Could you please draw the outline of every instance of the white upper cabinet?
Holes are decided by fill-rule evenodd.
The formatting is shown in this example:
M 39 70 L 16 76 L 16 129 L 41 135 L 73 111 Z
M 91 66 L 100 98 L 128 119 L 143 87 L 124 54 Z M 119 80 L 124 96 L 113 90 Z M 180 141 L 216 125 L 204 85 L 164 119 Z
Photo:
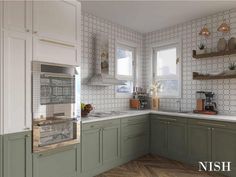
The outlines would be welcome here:
M 66 1 L 60 0 L 58 1 L 33 1 L 33 43 L 34 49 L 33 60 L 36 60 L 45 62 L 65 64 L 72 65 L 78 65 L 80 56 L 80 19 L 81 21 L 80 12 L 81 14 L 80 6 L 80 2 L 76 1 Z
M 25 33 L 8 31 L 4 31 L 4 57 L 3 55 L 4 67 L 3 71 L 4 73 L 3 85 L 4 93 L 3 98 L 4 102 L 3 106 L 4 114 L 3 113 L 4 121 L 4 134 L 17 132 L 26 131 L 31 129 L 31 119 L 32 121 L 31 112 L 31 69 L 32 47 L 32 42 L 31 35 Z
M 20 1 L 3 1 L 3 13 L 4 11 L 3 17 L 4 17 L 3 21 L 3 25 L 4 29 L 9 30 L 11 30 L 21 32 L 31 32 L 32 28 L 32 6 L 32 2 L 26 0 L 22 0 Z
M 2 1 L 0 5 L 1 5 L 0 15 L 3 19 L 1 29 L 1 41 L 3 53 L 1 60 L 1 109 L 2 122 L 1 133 L 5 134 L 26 131 L 30 130 L 32 126 L 31 122 L 32 118 L 31 113 L 31 71 L 32 49 L 32 1 Z

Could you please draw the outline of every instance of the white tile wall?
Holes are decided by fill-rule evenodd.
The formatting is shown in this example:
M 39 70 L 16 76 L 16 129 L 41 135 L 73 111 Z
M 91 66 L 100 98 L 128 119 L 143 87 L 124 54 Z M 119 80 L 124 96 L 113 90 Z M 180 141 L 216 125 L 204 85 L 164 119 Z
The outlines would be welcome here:
M 138 68 L 138 86 L 142 85 L 142 60 L 143 56 L 142 53 L 143 45 L 142 47 L 143 38 L 142 34 L 117 24 L 115 24 L 87 13 L 82 13 L 82 37 L 82 48 L 81 71 L 82 82 L 81 91 L 81 101 L 85 103 L 90 103 L 94 106 L 97 111 L 112 110 L 123 110 L 129 108 L 129 103 L 128 98 L 116 98 L 115 91 L 115 86 L 104 87 L 94 86 L 90 86 L 86 85 L 86 80 L 93 75 L 93 66 L 95 58 L 93 48 L 93 37 L 97 34 L 103 33 L 109 37 L 109 74 L 115 76 L 115 40 L 123 40 L 131 42 L 137 44 L 139 49 Z
M 222 34 L 217 31 L 218 26 L 221 24 L 224 18 L 230 24 L 231 28 L 230 34 L 224 36 L 227 40 L 232 36 L 236 37 L 236 9 L 227 11 L 223 12 L 207 17 L 194 20 L 181 24 L 164 29 L 152 32 L 145 34 L 144 39 L 144 50 L 143 71 L 143 83 L 148 88 L 152 81 L 151 70 L 152 70 L 150 48 L 152 44 L 160 43 L 170 39 L 181 38 L 183 43 L 182 54 L 182 89 L 183 95 L 181 100 L 182 102 L 182 108 L 189 111 L 195 109 L 195 92 L 199 90 L 212 91 L 216 93 L 216 101 L 218 105 L 219 112 L 223 114 L 236 114 L 236 79 L 214 80 L 198 81 L 192 80 L 192 72 L 194 71 L 203 72 L 228 70 L 228 65 L 229 59 L 236 62 L 236 56 L 231 56 L 217 57 L 200 60 L 192 59 L 192 50 L 197 48 L 202 39 L 198 34 L 201 28 L 206 24 L 211 33 L 211 35 L 207 41 L 208 48 L 216 48 L 218 39 L 222 37 Z M 161 109 L 177 109 L 176 99 L 161 99 Z

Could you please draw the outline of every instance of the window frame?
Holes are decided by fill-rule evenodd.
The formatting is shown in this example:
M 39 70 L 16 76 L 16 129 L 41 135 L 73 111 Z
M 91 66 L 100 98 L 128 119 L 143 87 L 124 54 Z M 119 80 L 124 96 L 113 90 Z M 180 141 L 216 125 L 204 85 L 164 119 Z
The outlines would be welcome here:
M 133 86 L 137 85 L 136 84 L 138 72 L 137 71 L 137 61 L 138 55 L 137 57 L 138 49 L 137 44 L 128 41 L 122 40 L 116 40 L 115 45 L 115 77 L 120 80 L 126 81 L 130 81 L 133 82 Z M 133 52 L 132 67 L 132 76 L 118 75 L 117 73 L 118 69 L 117 52 L 117 48 L 119 47 L 123 49 L 127 49 Z M 117 85 L 115 88 L 115 93 L 116 97 L 121 98 L 128 98 L 132 96 L 132 91 L 131 89 L 131 93 L 118 93 L 117 90 Z
M 182 98 L 182 59 L 182 50 L 181 52 L 182 46 L 182 40 L 180 39 L 175 39 L 160 43 L 159 43 L 152 45 L 152 71 L 153 69 L 152 77 L 152 81 L 171 80 L 178 80 L 178 94 L 176 95 L 165 95 L 158 93 L 159 97 L 162 98 Z M 171 47 L 176 47 L 176 60 L 179 59 L 177 68 L 177 72 L 176 76 L 157 76 L 157 52 L 161 50 L 168 49 L 173 48 Z

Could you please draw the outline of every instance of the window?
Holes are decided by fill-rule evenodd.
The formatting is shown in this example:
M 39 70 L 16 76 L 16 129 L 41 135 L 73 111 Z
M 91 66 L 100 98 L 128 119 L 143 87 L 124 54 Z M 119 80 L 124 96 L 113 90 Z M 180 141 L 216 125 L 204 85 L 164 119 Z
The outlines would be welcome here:
M 135 52 L 135 48 L 124 44 L 118 43 L 117 42 L 116 49 L 116 75 L 117 79 L 125 81 L 125 85 L 121 85 L 116 87 L 116 93 L 123 95 L 127 94 L 129 95 L 131 94 L 133 90 L 134 78 L 134 64 Z
M 181 73 L 180 52 L 180 42 L 176 41 L 173 41 L 153 48 L 153 72 L 154 70 L 153 76 L 153 80 L 157 81 L 159 83 L 160 87 L 158 94 L 161 98 L 169 97 L 172 98 L 177 98 L 181 97 Z

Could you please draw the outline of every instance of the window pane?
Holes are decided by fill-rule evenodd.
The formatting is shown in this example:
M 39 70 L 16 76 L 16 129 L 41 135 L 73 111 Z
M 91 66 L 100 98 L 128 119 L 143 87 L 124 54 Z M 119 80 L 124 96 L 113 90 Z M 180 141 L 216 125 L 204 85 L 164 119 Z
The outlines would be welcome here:
M 161 80 L 157 82 L 160 83 L 161 86 L 159 90 L 159 94 L 163 96 L 177 96 L 179 94 L 178 91 L 179 85 L 178 87 L 179 83 L 178 80 Z
M 157 52 L 157 76 L 168 76 L 175 75 L 177 74 L 176 59 L 176 48 L 168 48 L 170 49 L 166 49 L 158 51 Z
M 130 50 L 125 49 L 121 48 L 117 48 L 117 75 L 130 76 L 132 76 L 132 66 L 133 52 Z
M 133 81 L 126 81 L 125 84 L 127 85 L 123 85 L 117 86 L 117 93 L 132 93 L 133 87 Z

